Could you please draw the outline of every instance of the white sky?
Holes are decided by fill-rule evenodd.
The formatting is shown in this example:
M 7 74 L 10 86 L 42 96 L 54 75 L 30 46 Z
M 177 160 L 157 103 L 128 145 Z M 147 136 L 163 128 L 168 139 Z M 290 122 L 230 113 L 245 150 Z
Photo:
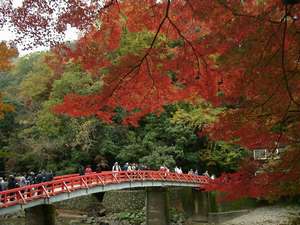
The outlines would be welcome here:
M 67 30 L 65 34 L 65 38 L 64 41 L 71 41 L 76 40 L 78 39 L 79 31 L 75 28 L 74 28 L 69 25 L 67 26 Z M 1 30 L 0 31 L 0 41 L 9 41 L 13 39 L 14 39 L 14 33 L 12 33 L 7 27 Z M 36 47 L 30 50 L 22 50 L 22 46 L 19 46 L 18 44 L 18 49 L 21 56 L 33 52 L 38 51 L 42 51 L 47 50 L 50 48 L 48 47 Z M 13 0 L 14 7 L 18 7 L 22 5 L 23 0 Z M 1 2 L 3 0 L 0 0 L 0 4 Z
M 78 35 L 79 33 L 77 29 L 69 26 L 66 32 L 64 41 L 71 41 L 76 40 L 78 39 Z M 13 39 L 14 38 L 14 34 L 10 31 L 7 29 L 2 29 L 4 30 L 0 30 L 0 41 L 9 41 Z M 32 52 L 39 51 L 49 50 L 49 47 L 36 47 L 32 49 L 28 50 L 22 50 L 22 47 L 18 45 L 18 49 L 21 56 Z

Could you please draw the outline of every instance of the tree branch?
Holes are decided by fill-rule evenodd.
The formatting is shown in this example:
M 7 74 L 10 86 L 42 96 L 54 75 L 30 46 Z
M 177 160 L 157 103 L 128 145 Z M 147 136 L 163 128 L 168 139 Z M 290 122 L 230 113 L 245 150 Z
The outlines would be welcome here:
M 283 33 L 281 47 L 282 51 L 281 58 L 281 65 L 283 76 L 284 81 L 285 83 L 286 89 L 288 93 L 289 97 L 293 103 L 294 103 L 299 107 L 300 107 L 300 103 L 297 102 L 293 96 L 291 89 L 290 90 L 289 80 L 287 76 L 287 74 L 285 64 L 285 46 L 286 38 L 287 28 L 288 22 L 287 17 L 289 13 L 288 12 L 288 7 L 289 6 L 285 5 L 285 17 Z
M 108 98 L 112 96 L 119 88 L 124 80 L 128 76 L 132 73 L 143 64 L 143 63 L 149 55 L 154 46 L 155 43 L 160 32 L 162 28 L 162 27 L 167 19 L 169 14 L 170 4 L 171 6 L 171 0 L 168 0 L 168 2 L 166 8 L 165 14 L 158 27 L 156 32 L 148 49 L 141 59 L 126 73 L 121 77 L 115 86 L 111 91 L 111 93 L 106 97 Z

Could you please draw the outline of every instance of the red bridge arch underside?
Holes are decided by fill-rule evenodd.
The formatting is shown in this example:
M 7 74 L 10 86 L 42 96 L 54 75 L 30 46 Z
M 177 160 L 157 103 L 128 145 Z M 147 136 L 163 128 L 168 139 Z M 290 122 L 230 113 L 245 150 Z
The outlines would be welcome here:
M 166 186 L 181 187 L 192 187 L 201 188 L 209 182 L 209 177 L 185 174 L 170 173 L 159 171 L 123 171 L 121 172 L 109 172 L 93 173 L 82 176 L 76 174 L 57 177 L 53 181 L 36 184 L 0 192 L 0 215 L 11 213 L 28 208 L 43 204 L 48 204 L 95 193 L 123 189 L 143 187 L 162 187 Z

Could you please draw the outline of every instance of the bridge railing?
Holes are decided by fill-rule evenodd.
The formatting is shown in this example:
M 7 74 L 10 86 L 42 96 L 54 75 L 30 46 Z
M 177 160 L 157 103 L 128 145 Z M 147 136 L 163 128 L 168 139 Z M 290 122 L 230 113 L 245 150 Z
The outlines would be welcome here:
M 92 173 L 81 176 L 73 176 L 42 183 L 31 185 L 0 192 L 0 209 L 5 207 L 9 207 L 14 205 L 23 204 L 39 199 L 49 198 L 53 196 L 74 191 L 80 189 L 86 189 L 91 188 L 95 186 L 103 186 L 111 184 L 115 184 L 127 182 L 150 181 L 168 181 L 190 183 L 199 184 L 199 186 L 208 183 L 208 178 L 204 176 L 198 176 L 186 174 L 181 174 L 164 172 L 160 171 L 128 171 L 114 172 L 108 171 L 110 172 Z
M 73 173 L 75 174 L 71 174 L 56 176 L 52 179 L 55 180 L 57 180 L 64 179 L 77 176 L 81 175 L 78 173 Z

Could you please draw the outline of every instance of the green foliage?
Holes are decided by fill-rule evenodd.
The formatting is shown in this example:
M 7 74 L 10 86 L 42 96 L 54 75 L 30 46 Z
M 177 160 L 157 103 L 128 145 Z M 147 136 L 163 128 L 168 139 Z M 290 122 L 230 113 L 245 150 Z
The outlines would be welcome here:
M 140 210 L 138 211 L 126 212 L 122 212 L 117 215 L 117 218 L 122 221 L 125 220 L 129 222 L 129 224 L 135 225 L 139 225 L 145 221 L 146 220 L 145 215 L 145 214 L 144 210 Z
M 15 82 L 14 81 L 14 77 L 10 76 L 12 75 L 7 72 L 0 72 L 0 90 L 1 92 L 7 89 L 7 87 L 11 85 L 11 83 Z
M 51 112 L 51 108 L 55 103 L 55 101 L 50 101 L 45 103 L 44 104 L 43 109 L 38 112 L 37 115 L 36 123 L 36 127 L 40 134 L 46 135 L 50 137 L 54 137 L 60 134 L 62 130 L 62 126 L 63 124 L 62 120 L 55 115 Z
M 6 150 L 0 150 L 0 158 L 9 158 L 14 156 L 13 152 Z
M 219 108 L 214 108 L 209 104 L 201 100 L 195 105 L 189 105 L 187 104 L 180 108 L 175 112 L 173 117 L 172 122 L 195 128 L 200 128 L 206 124 L 210 124 L 216 121 L 218 117 L 218 115 L 225 109 Z
M 93 80 L 90 75 L 85 73 L 78 66 L 70 64 L 60 78 L 54 81 L 52 85 L 52 89 L 50 93 L 50 97 L 41 105 L 41 109 L 37 113 L 36 121 L 34 128 L 38 134 L 38 139 L 45 137 L 58 145 L 55 149 L 49 149 L 48 151 L 51 156 L 48 166 L 52 169 L 57 171 L 71 171 L 75 172 L 82 163 L 86 164 L 96 155 L 92 155 L 90 151 L 94 146 L 94 136 L 95 128 L 99 122 L 98 120 L 94 119 L 71 118 L 54 114 L 52 110 L 53 106 L 62 101 L 63 97 L 68 93 L 89 94 L 96 92 L 101 88 L 101 82 Z
M 173 48 L 180 47 L 184 46 L 184 40 L 182 39 L 179 39 L 171 41 L 168 43 L 169 47 Z
M 69 65 L 65 72 L 61 77 L 60 79 L 54 81 L 53 83 L 51 95 L 51 99 L 58 99 L 62 100 L 65 95 L 69 93 L 74 93 L 82 95 L 86 95 L 94 93 L 100 90 L 100 89 L 102 85 L 101 81 L 93 80 L 91 76 L 88 74 L 82 71 L 82 69 L 77 65 L 71 65 L 73 64 Z
M 178 222 L 182 223 L 186 220 L 186 216 L 184 212 L 181 212 L 175 208 L 172 208 L 172 206 L 169 210 L 169 219 L 171 223 L 178 223 Z
M 151 153 L 150 154 L 145 156 L 140 159 L 140 162 L 145 164 L 152 168 L 158 169 L 159 167 L 159 165 L 165 165 L 170 168 L 173 168 L 176 164 L 176 158 L 180 158 L 179 157 L 184 154 L 180 151 L 175 148 L 177 147 L 171 146 L 159 146 L 157 147 L 152 149 Z
M 76 171 L 82 160 L 91 161 L 88 150 L 92 144 L 91 134 L 94 128 L 95 119 L 91 120 L 87 119 L 74 119 L 56 115 L 52 111 L 52 107 L 63 99 L 64 95 L 68 93 L 73 92 L 80 94 L 89 94 L 99 90 L 101 86 L 101 82 L 93 80 L 89 74 L 84 73 L 78 66 L 70 64 L 66 66 L 65 73 L 55 77 L 50 69 L 44 62 L 44 57 L 47 53 L 41 53 L 21 58 L 16 61 L 16 65 L 11 77 L 16 80 L 7 83 L 6 90 L 16 90 L 16 93 L 11 95 L 17 103 L 21 101 L 21 107 L 18 107 L 11 119 L 17 122 L 14 124 L 7 118 L 0 122 L 0 136 L 5 137 L 5 143 L 0 144 L 0 148 L 10 149 L 9 154 L 13 153 L 13 157 L 7 160 L 6 165 L 16 171 L 31 170 L 37 170 L 46 167 L 55 171 Z M 83 150 L 87 152 L 83 154 L 76 153 Z M 12 129 L 6 128 L 12 124 Z M 1 129 L 2 125 L 6 129 Z M 12 89 L 9 85 L 13 85 Z
M 247 154 L 246 150 L 243 149 L 238 146 L 230 144 L 223 142 L 213 142 L 209 144 L 205 150 L 201 152 L 201 160 L 206 164 L 208 168 L 211 168 L 211 172 L 218 175 L 223 172 L 233 172 L 237 170 L 238 169 L 240 160 L 244 158 Z
M 37 73 L 45 65 L 42 60 L 45 54 L 44 52 L 38 52 L 30 54 L 29 54 L 25 56 L 17 58 L 17 60 L 15 61 L 13 69 L 8 73 L 6 73 L 4 77 L 5 83 L 1 83 L 0 89 L 2 87 L 9 95 L 10 96 L 17 97 L 15 96 L 19 93 L 20 87 L 20 83 L 27 78 L 28 74 L 33 73 Z
M 34 68 L 34 71 L 31 72 L 27 74 L 27 78 L 26 78 L 21 82 L 20 87 L 20 98 L 24 98 L 24 100 L 44 101 L 48 98 L 49 94 L 49 84 L 51 81 L 53 77 L 52 71 L 44 65 L 43 66 L 39 64 L 38 68 Z
M 206 139 L 206 144 L 200 152 L 200 160 L 210 172 L 218 175 L 222 172 L 232 172 L 237 170 L 239 165 L 240 160 L 246 156 L 246 151 L 238 146 L 223 142 L 212 142 Z M 182 125 L 184 127 L 190 127 L 196 129 L 201 129 L 207 125 L 214 123 L 218 119 L 218 115 L 226 109 L 220 108 L 214 108 L 209 104 L 201 100 L 197 104 L 193 105 L 187 104 L 181 104 L 174 114 L 171 121 L 176 124 Z
M 25 78 L 27 74 L 33 71 L 35 66 L 37 62 L 41 62 L 41 60 L 40 60 L 45 54 L 45 52 L 35 52 L 18 58 L 14 64 L 13 71 L 12 69 L 11 75 L 15 77 L 17 81 L 22 77 Z
M 197 167 L 199 162 L 199 151 L 202 144 L 198 137 L 197 137 L 193 128 L 183 126 L 179 124 L 172 124 L 172 114 L 176 110 L 176 106 L 166 106 L 166 111 L 158 116 L 154 114 L 149 115 L 140 122 L 140 127 L 131 130 L 128 134 L 128 142 L 121 150 L 117 157 L 123 162 L 130 161 L 138 161 L 156 169 L 163 165 L 170 167 L 174 167 L 176 164 L 183 166 Z M 186 165 L 185 159 L 189 157 L 189 165 Z
M 225 194 L 218 192 L 216 192 L 215 191 L 209 193 L 210 208 L 211 212 L 225 212 L 238 210 L 245 209 L 250 209 L 255 208 L 259 205 L 259 201 L 257 199 L 251 198 L 242 198 L 238 200 L 233 201 L 221 202 L 217 199 L 220 199 L 221 196 Z
M 112 60 L 114 64 L 115 63 L 118 63 L 121 56 L 123 56 L 129 54 L 137 55 L 137 56 L 143 52 L 143 50 L 148 49 L 153 39 L 154 34 L 153 32 L 145 31 L 135 33 L 124 30 L 122 36 L 119 49 L 117 51 L 108 54 L 108 58 Z M 158 38 L 154 46 L 155 47 L 156 47 L 167 41 L 166 37 L 162 35 L 158 35 Z

